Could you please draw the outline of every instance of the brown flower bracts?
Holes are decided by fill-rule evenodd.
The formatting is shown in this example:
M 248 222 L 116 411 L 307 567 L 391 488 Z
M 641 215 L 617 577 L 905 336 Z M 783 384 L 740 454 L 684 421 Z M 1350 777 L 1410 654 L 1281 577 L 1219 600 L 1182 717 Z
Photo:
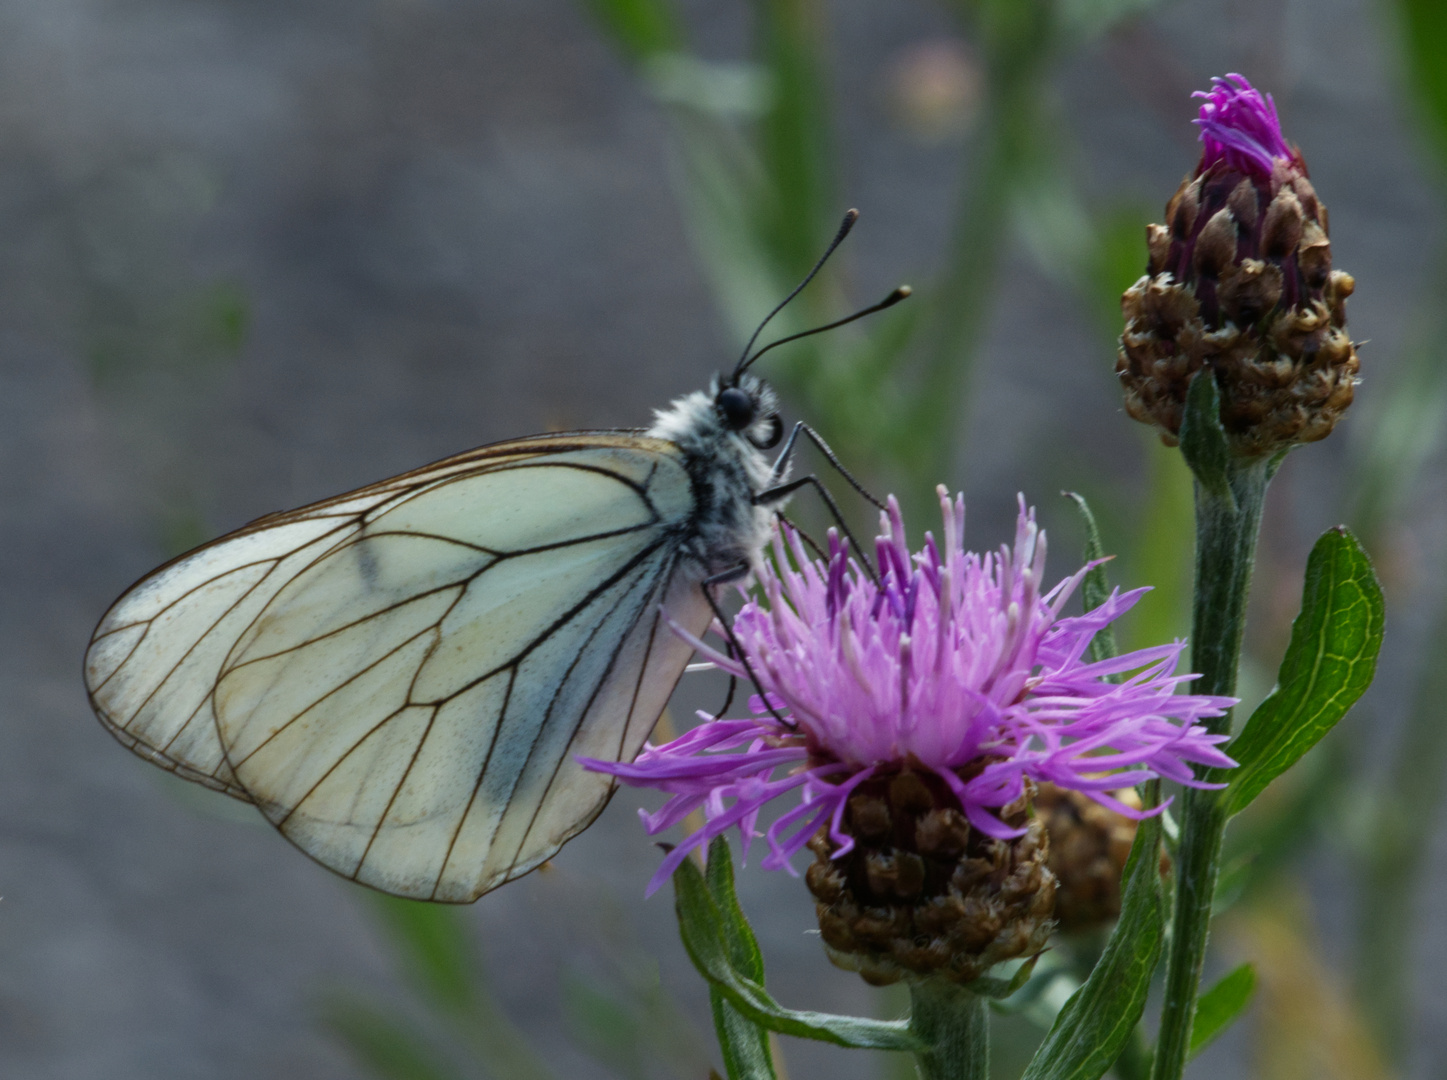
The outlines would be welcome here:
M 1212 369 L 1220 392 L 1222 422 L 1236 456 L 1253 457 L 1326 437 L 1352 402 L 1360 364 L 1345 327 L 1345 301 L 1355 288 L 1351 275 L 1332 268 L 1326 208 L 1317 197 L 1300 154 L 1283 139 L 1273 103 L 1236 75 L 1230 81 L 1217 79 L 1198 118 L 1205 150 L 1195 176 L 1184 180 L 1167 206 L 1165 223 L 1148 226 L 1149 270 L 1121 299 L 1125 320 L 1116 369 L 1125 389 L 1125 407 L 1133 418 L 1156 426 L 1168 445 L 1178 440 L 1189 379 L 1204 366 Z

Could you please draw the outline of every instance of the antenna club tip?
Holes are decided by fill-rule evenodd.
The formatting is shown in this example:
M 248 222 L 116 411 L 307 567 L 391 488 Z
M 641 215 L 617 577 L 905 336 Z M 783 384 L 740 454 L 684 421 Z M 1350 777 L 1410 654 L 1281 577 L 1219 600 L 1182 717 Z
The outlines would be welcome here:
M 907 284 L 903 284 L 896 288 L 895 293 L 901 300 L 912 295 L 913 291 L 912 287 Z
M 851 208 L 846 211 L 845 218 L 851 222 L 858 219 L 860 212 L 857 208 Z

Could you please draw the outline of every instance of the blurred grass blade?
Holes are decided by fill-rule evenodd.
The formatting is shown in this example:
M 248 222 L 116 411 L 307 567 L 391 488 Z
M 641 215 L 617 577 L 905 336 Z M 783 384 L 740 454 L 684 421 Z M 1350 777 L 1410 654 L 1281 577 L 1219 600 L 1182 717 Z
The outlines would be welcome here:
M 1409 84 L 1421 106 L 1430 136 L 1439 154 L 1447 161 L 1447 66 L 1443 59 L 1447 54 L 1447 7 L 1438 0 L 1397 0 L 1396 6 L 1401 28 L 1400 41 Z
M 475 1007 L 479 995 L 474 974 L 480 970 L 472 941 L 457 909 L 451 906 L 402 899 L 379 893 L 367 892 L 367 898 L 401 955 L 405 972 L 411 982 L 426 998 L 450 1011 L 463 1012 Z
M 1074 502 L 1081 514 L 1086 530 L 1085 559 L 1087 563 L 1103 559 L 1105 555 L 1096 519 L 1084 497 L 1074 492 L 1062 492 L 1064 496 Z M 1082 603 L 1086 611 L 1093 610 L 1109 600 L 1111 589 L 1104 563 L 1088 571 L 1081 585 Z M 1108 626 L 1094 634 L 1089 649 L 1090 659 L 1094 662 L 1115 658 L 1120 652 L 1113 627 Z M 1111 676 L 1111 681 L 1119 682 L 1123 675 Z
M 755 119 L 767 111 L 772 101 L 773 92 L 768 73 L 752 64 L 709 61 L 680 52 L 664 52 L 649 58 L 643 67 L 648 86 L 655 99 L 662 103 L 691 109 L 701 114 L 722 118 Z
M 637 1016 L 618 995 L 589 984 L 578 973 L 569 973 L 562 984 L 562 1006 L 569 1037 L 612 1073 L 627 1080 L 644 1080 L 646 1073 L 643 1048 L 644 1039 Z
M 1123 876 L 1122 912 L 1103 952 L 1087 981 L 1066 1002 L 1021 1080 L 1099 1080 L 1124 1050 L 1143 1012 L 1151 980 L 1161 954 L 1165 921 L 1165 905 L 1160 875 L 1160 816 L 1141 821 Z M 1159 798 L 1159 782 L 1152 782 L 1150 806 Z
M 789 278 L 799 278 L 818 257 L 842 207 L 834 207 L 831 109 L 823 55 L 822 6 L 810 0 L 755 0 L 760 59 L 771 74 L 774 93 L 771 109 L 763 117 L 760 133 L 761 156 L 768 179 L 767 201 L 757 226 L 763 239 L 771 245 L 780 267 Z
M 451 1024 L 493 1074 L 512 1080 L 552 1080 L 552 1074 L 535 1055 L 524 1036 L 499 1008 L 486 983 L 482 962 L 461 910 L 455 906 L 402 899 L 378 893 L 368 893 L 368 900 L 393 939 L 409 981 Z
M 1372 681 L 1383 634 L 1384 609 L 1381 591 L 1368 557 L 1345 526 L 1326 531 L 1314 547 L 1307 564 L 1301 612 L 1294 621 L 1290 643 L 1280 669 L 1277 686 L 1254 713 L 1239 736 L 1224 749 L 1240 764 L 1233 770 L 1213 770 L 1213 778 L 1230 784 L 1222 796 L 1227 814 L 1238 814 L 1273 780 L 1316 744 L 1346 713 Z
M 735 937 L 727 925 L 734 920 L 724 912 L 703 874 L 691 860 L 685 860 L 673 876 L 676 907 L 682 941 L 696 968 L 743 1017 L 767 1029 L 794 1036 L 828 1042 L 847 1047 L 894 1050 L 915 1050 L 918 1045 L 903 1023 L 786 1009 L 776 1003 L 757 980 L 733 966 Z M 730 886 L 724 905 L 732 909 L 737 905 Z
M 1147 266 L 1146 234 L 1148 225 L 1157 214 L 1154 207 L 1135 202 L 1118 204 L 1095 217 L 1092 230 L 1095 241 L 1090 259 L 1078 284 L 1111 345 L 1117 344 L 1122 324 L 1122 294 L 1145 273 Z
M 393 1020 L 387 1013 L 367 1002 L 346 994 L 327 1001 L 322 1007 L 322 1021 L 348 1048 L 357 1061 L 372 1075 L 383 1080 L 460 1080 L 462 1074 L 442 1062 L 428 1045 L 427 1040 L 406 1026 Z
M 1187 1059 L 1193 1058 L 1237 1019 L 1251 1001 L 1256 985 L 1256 973 L 1253 964 L 1245 963 L 1228 973 L 1198 999 Z
M 604 30 L 630 61 L 638 62 L 661 54 L 681 50 L 684 40 L 681 24 L 672 0 L 584 0 L 584 4 Z

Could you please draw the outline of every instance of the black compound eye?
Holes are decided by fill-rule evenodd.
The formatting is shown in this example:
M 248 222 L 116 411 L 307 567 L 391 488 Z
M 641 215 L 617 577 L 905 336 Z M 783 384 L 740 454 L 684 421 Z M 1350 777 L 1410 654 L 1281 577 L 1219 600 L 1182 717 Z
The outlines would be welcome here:
M 749 441 L 760 449 L 770 449 L 778 445 L 783 435 L 783 423 L 778 414 L 774 413 L 769 416 L 766 421 L 769 425 L 768 434 L 762 438 L 757 438 L 750 434 Z
M 721 391 L 716 398 L 715 405 L 725 424 L 730 430 L 739 431 L 746 429 L 754 422 L 756 414 L 756 405 L 754 399 L 746 392 L 736 387 L 730 387 Z

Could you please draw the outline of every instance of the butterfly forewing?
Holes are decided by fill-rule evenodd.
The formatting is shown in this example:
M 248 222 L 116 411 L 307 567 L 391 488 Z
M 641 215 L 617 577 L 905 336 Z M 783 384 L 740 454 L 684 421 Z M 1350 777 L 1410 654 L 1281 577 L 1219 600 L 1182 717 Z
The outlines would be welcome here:
M 161 569 L 122 597 L 97 627 L 87 658 L 86 675 L 94 709 L 119 740 L 142 756 L 187 777 L 249 800 L 231 773 L 216 734 L 211 696 L 218 673 L 235 643 L 269 601 L 292 577 L 361 528 L 357 519 L 325 516 L 282 521 L 262 531 L 246 532 L 204 548 Z
M 251 799 L 299 847 L 342 874 L 404 896 L 464 901 L 539 864 L 597 815 L 611 790 L 607 779 L 576 766 L 577 754 L 614 760 L 637 752 L 682 670 L 690 650 L 660 621 L 660 603 L 687 629 L 701 634 L 710 616 L 693 568 L 681 562 L 680 544 L 694 508 L 691 484 L 672 443 L 620 433 L 544 437 L 485 448 L 291 514 L 274 515 L 164 568 L 123 597 L 98 629 L 86 665 L 96 709 L 123 743 L 181 773 Z

